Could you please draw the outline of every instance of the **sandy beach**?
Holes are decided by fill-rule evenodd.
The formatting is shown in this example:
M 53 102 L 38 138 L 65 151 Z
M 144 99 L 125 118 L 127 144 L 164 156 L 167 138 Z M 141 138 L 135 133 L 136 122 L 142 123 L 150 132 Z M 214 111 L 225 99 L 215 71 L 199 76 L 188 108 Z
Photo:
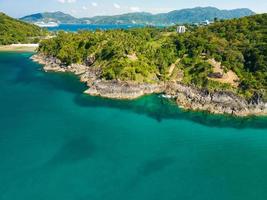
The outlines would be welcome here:
M 8 51 L 23 52 L 33 52 L 38 48 L 39 44 L 13 44 L 9 45 L 0 45 L 0 51 Z

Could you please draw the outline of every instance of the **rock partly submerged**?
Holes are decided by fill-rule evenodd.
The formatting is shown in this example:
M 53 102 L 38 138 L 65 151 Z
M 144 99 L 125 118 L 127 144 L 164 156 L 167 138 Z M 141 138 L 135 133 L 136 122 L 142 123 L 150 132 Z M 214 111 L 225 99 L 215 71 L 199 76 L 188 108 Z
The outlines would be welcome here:
M 194 110 L 200 110 L 207 111 L 211 113 L 222 114 L 228 114 L 238 116 L 263 115 L 267 115 L 267 103 L 263 101 L 260 97 L 256 96 L 249 100 L 240 97 L 231 92 L 221 91 L 210 92 L 204 89 L 196 88 L 192 86 L 185 85 L 179 82 L 173 82 L 145 83 L 138 83 L 126 81 L 112 80 L 110 81 L 101 79 L 101 69 L 86 65 L 74 64 L 67 66 L 63 65 L 60 60 L 40 54 L 32 55 L 32 60 L 44 65 L 44 71 L 65 72 L 70 72 L 79 76 L 81 81 L 87 83 L 88 89 L 84 92 L 90 95 L 116 99 L 135 99 L 144 95 L 156 93 L 162 93 L 169 98 L 175 99 L 178 105 L 185 109 Z

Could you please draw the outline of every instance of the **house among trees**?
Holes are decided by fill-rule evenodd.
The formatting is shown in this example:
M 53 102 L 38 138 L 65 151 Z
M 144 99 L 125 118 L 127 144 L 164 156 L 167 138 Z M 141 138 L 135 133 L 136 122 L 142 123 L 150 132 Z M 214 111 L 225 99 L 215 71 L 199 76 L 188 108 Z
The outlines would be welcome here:
M 211 24 L 213 22 L 208 21 L 210 20 L 206 20 L 204 21 L 203 21 L 199 24 L 202 25 L 207 26 Z
M 182 34 L 186 32 L 186 27 L 184 26 L 178 26 L 177 29 L 177 33 L 178 33 Z

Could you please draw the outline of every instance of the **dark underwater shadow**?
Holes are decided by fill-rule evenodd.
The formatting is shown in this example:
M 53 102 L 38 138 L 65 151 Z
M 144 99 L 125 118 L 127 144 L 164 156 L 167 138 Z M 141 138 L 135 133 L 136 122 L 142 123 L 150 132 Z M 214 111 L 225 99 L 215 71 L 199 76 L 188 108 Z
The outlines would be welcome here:
M 75 96 L 73 100 L 76 105 L 83 107 L 105 107 L 124 110 L 148 116 L 160 122 L 163 120 L 168 119 L 187 120 L 210 127 L 221 127 L 241 129 L 248 128 L 267 129 L 267 117 L 247 117 L 243 118 L 210 114 L 206 112 L 199 112 L 185 111 L 181 109 L 172 101 L 162 98 L 158 95 L 145 96 L 135 100 L 113 100 L 104 98 L 88 96 L 82 93 L 86 88 L 85 84 L 79 82 L 79 80 L 75 75 L 66 73 L 47 73 L 42 70 L 42 65 L 31 62 L 26 62 L 15 66 L 18 68 L 16 77 L 12 81 L 13 84 L 39 84 L 40 86 L 52 91 L 62 90 L 68 92 L 73 93 Z M 21 59 L 25 61 L 24 59 L 29 59 L 30 54 Z
M 170 165 L 171 165 L 177 160 L 173 157 L 165 157 L 161 158 L 158 158 L 153 160 L 149 160 L 141 165 L 138 171 L 140 175 L 144 176 L 148 176 L 155 173 L 159 172 L 163 170 Z
M 56 166 L 68 164 L 72 164 L 80 161 L 88 159 L 94 154 L 95 150 L 95 146 L 87 137 L 83 136 L 82 137 L 74 138 L 65 142 L 59 150 L 46 164 L 46 165 L 51 166 Z
M 176 163 L 177 159 L 175 157 L 165 156 L 167 157 L 162 157 L 149 159 L 144 161 L 139 164 L 139 167 L 137 167 L 136 176 L 133 177 L 128 184 L 125 185 L 125 190 L 130 192 L 142 182 L 143 182 L 143 179 L 149 179 L 151 175 L 152 176 L 157 176 L 157 175 L 162 173 L 164 170 L 168 170 L 168 166 L 169 167 Z

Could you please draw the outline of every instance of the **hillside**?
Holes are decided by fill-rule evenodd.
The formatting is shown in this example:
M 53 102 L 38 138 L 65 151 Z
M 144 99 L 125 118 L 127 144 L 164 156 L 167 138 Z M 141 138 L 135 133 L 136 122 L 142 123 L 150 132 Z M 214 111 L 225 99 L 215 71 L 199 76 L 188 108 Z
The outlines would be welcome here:
M 152 23 L 153 19 L 152 20 L 153 16 L 151 13 L 141 12 L 138 12 L 134 13 L 129 13 L 120 15 L 108 16 L 98 16 L 90 18 L 83 18 L 81 19 L 84 23 L 85 22 L 93 24 L 148 24 Z
M 166 14 L 159 14 L 154 16 L 154 22 L 159 21 L 162 23 L 166 22 L 171 24 L 172 23 L 176 24 L 177 23 L 195 23 L 200 22 L 206 20 L 213 21 L 215 17 L 216 18 L 221 19 L 227 19 L 238 18 L 247 16 L 255 14 L 254 12 L 249 9 L 244 8 L 242 9 L 224 10 L 220 10 L 216 8 L 212 7 L 207 7 L 201 8 L 203 7 L 196 7 L 198 8 L 188 9 L 178 10 L 170 12 Z
M 79 19 L 67 14 L 61 12 L 49 13 L 40 13 L 23 17 L 21 20 L 33 23 L 42 21 L 47 22 L 69 23 L 79 23 L 102 24 L 133 24 L 156 25 L 170 25 L 180 23 L 195 23 L 200 22 L 206 20 L 211 20 L 211 22 L 214 18 L 225 19 L 238 18 L 255 14 L 254 12 L 248 9 L 221 10 L 213 7 L 195 7 L 197 8 L 177 10 L 168 13 L 156 14 L 154 15 L 146 12 L 130 13 L 120 15 L 110 16 L 98 16 L 90 18 L 81 18 Z
M 42 21 L 46 23 L 49 22 L 66 23 L 66 24 L 71 23 L 80 23 L 82 22 L 78 19 L 68 14 L 66 14 L 62 12 L 46 12 L 44 13 L 39 13 L 31 15 L 30 15 L 20 18 L 20 20 L 22 20 L 26 22 L 33 23 Z
M 72 33 L 61 33 L 55 38 L 42 42 L 39 49 L 39 53 L 58 58 L 65 66 L 74 63 L 89 65 L 100 70 L 102 79 L 109 80 L 119 80 L 152 83 L 172 80 L 181 82 L 187 85 L 193 85 L 199 88 L 204 88 L 210 90 L 225 90 L 234 92 L 242 96 L 251 97 L 256 93 L 267 99 L 267 39 L 266 35 L 267 19 L 267 14 L 261 14 L 239 19 L 220 21 L 216 22 L 212 25 L 205 27 L 188 27 L 188 31 L 184 34 L 176 34 L 175 27 L 166 29 L 147 28 L 124 30 L 101 31 L 94 33 L 85 31 L 78 34 Z M 216 68 L 221 68 L 220 72 L 233 77 L 228 77 L 228 81 L 220 81 L 220 77 L 210 78 L 210 74 L 216 72 Z
M 4 45 L 16 43 L 28 43 L 37 42 L 35 41 L 39 39 L 36 37 L 38 37 L 43 35 L 47 33 L 42 29 L 37 26 L 20 21 L 12 18 L 8 16 L 3 13 L 0 13 L 0 45 Z
M 112 16 L 107 16 L 90 18 L 86 19 L 93 24 L 130 24 L 134 23 L 141 24 L 163 25 L 167 25 L 183 23 L 197 23 L 206 20 L 214 21 L 214 18 L 225 19 L 238 18 L 251 15 L 255 13 L 248 9 L 221 10 L 213 7 L 196 7 L 196 8 L 171 11 L 172 12 L 153 15 L 149 13 L 131 13 L 122 15 Z

